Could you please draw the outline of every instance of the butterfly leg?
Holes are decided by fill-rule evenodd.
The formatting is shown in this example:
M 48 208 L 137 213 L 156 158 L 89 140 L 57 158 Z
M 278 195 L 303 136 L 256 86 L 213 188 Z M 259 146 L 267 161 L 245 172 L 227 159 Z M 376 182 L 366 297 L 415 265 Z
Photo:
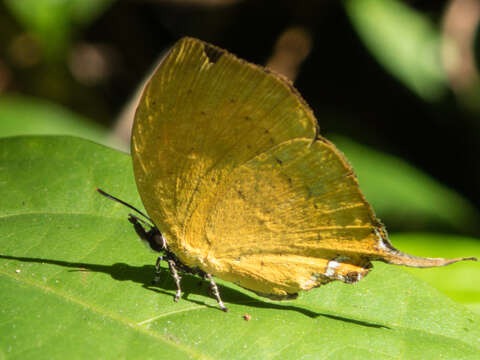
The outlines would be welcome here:
M 212 275 L 210 274 L 205 274 L 205 278 L 210 281 L 210 288 L 214 295 L 220 307 L 224 312 L 228 312 L 228 308 L 226 307 L 221 299 L 218 287 L 213 279 Z
M 176 294 L 174 300 L 177 303 L 181 295 L 181 286 L 180 281 L 181 283 L 181 278 L 176 268 L 175 261 L 170 259 L 168 260 L 167 260 L 171 274 L 176 284 L 177 289 Z
M 156 283 L 158 283 L 160 279 L 161 267 L 161 261 L 163 261 L 163 256 L 159 256 L 156 261 L 155 268 L 155 274 L 153 282 Z

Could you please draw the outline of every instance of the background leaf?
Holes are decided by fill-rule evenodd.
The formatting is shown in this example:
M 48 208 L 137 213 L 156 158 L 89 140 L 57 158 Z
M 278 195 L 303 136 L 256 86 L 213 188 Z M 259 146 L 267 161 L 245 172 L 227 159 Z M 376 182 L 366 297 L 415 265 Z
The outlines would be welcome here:
M 409 229 L 434 227 L 438 229 L 443 228 L 465 234 L 479 233 L 479 217 L 478 210 L 459 194 L 440 184 L 429 176 L 403 160 L 391 155 L 377 151 L 341 136 L 330 136 L 331 140 L 343 151 L 356 172 L 362 189 L 379 217 L 392 227 L 404 229 Z
M 446 91 L 446 79 L 440 58 L 440 37 L 439 32 L 427 17 L 400 1 L 394 0 L 377 1 L 373 0 L 350 0 L 345 2 L 347 12 L 356 30 L 370 51 L 385 68 L 419 96 L 428 101 L 438 100 Z
M 376 264 L 373 272 L 364 280 L 353 286 L 336 283 L 310 291 L 294 301 L 276 302 L 265 300 L 230 283 L 219 281 L 221 292 L 231 311 L 224 314 L 196 277 L 185 276 L 183 280 L 185 295 L 177 304 L 173 302 L 174 285 L 166 272 L 159 286 L 151 286 L 155 256 L 141 245 L 126 218 L 129 210 L 98 195 L 94 190 L 96 185 L 139 207 L 129 156 L 84 140 L 67 137 L 18 137 L 0 139 L 0 184 L 2 191 L 0 202 L 0 285 L 0 349 L 2 356 L 12 358 L 118 358 L 224 358 L 247 359 L 257 358 L 348 359 L 354 358 L 399 359 L 477 358 L 480 350 L 480 317 L 454 302 L 398 267 Z M 253 317 L 248 323 L 242 317 L 246 312 Z
M 9 95 L 0 97 L 0 133 L 2 137 L 25 135 L 73 135 L 89 139 L 104 144 L 115 147 L 121 147 L 119 143 L 113 140 L 105 128 L 85 118 L 54 103 L 44 100 L 30 97 Z

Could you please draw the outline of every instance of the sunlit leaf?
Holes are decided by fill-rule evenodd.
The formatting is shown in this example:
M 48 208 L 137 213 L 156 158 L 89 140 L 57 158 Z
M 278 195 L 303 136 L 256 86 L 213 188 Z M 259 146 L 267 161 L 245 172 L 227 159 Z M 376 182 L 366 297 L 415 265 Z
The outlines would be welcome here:
M 230 283 L 219 280 L 221 293 L 230 310 L 229 314 L 220 311 L 205 285 L 199 286 L 199 279 L 187 275 L 183 277 L 184 297 L 177 303 L 173 303 L 174 285 L 166 270 L 158 287 L 151 285 L 155 256 L 140 243 L 126 218 L 129 210 L 98 195 L 94 189 L 98 186 L 141 208 L 133 177 L 130 156 L 84 140 L 68 137 L 17 137 L 0 139 L 0 234 L 0 354 L 7 358 L 87 358 L 170 359 L 180 358 L 209 359 L 418 359 L 476 359 L 480 350 L 480 317 L 445 296 L 400 268 L 379 263 L 368 277 L 355 285 L 335 283 L 310 291 L 294 301 L 276 302 L 263 299 Z M 252 316 L 250 322 L 243 319 L 245 314 Z
M 480 264 L 472 262 L 463 262 L 455 266 L 438 268 L 424 269 L 407 268 L 408 271 L 432 285 L 456 301 L 464 304 L 470 307 L 476 311 L 480 310 L 480 288 L 477 281 L 480 277 Z M 391 237 L 396 246 L 409 253 L 420 256 L 439 257 L 449 257 L 476 256 L 480 259 L 480 242 L 478 239 L 468 238 L 452 235 L 433 234 L 423 233 L 396 233 Z

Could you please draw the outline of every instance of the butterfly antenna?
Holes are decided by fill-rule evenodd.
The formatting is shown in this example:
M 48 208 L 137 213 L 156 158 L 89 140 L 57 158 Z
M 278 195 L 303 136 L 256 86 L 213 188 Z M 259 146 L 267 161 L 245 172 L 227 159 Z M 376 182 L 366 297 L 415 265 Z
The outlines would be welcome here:
M 120 203 L 125 206 L 135 211 L 139 214 L 141 215 L 149 221 L 150 221 L 151 224 L 148 224 L 153 227 L 154 227 L 153 222 L 148 216 L 138 209 L 131 205 L 107 193 L 99 188 L 96 188 L 97 191 L 102 195 L 110 199 Z

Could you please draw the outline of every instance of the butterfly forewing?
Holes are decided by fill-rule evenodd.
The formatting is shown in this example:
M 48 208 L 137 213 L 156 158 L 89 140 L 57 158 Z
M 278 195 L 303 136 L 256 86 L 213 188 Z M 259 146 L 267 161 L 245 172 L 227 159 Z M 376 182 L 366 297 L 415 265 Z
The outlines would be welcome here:
M 172 249 L 180 249 L 184 240 L 183 228 L 191 215 L 229 174 L 236 167 L 263 152 L 287 140 L 298 137 L 314 137 L 316 133 L 316 120 L 301 98 L 292 95 L 292 89 L 287 81 L 270 76 L 264 69 L 245 62 L 224 51 L 194 39 L 187 38 L 180 41 L 170 52 L 155 73 L 146 88 L 138 108 L 133 130 L 132 147 L 135 174 L 142 200 L 148 212 L 163 232 L 170 238 L 169 242 Z M 292 111 L 283 111 L 286 105 Z

